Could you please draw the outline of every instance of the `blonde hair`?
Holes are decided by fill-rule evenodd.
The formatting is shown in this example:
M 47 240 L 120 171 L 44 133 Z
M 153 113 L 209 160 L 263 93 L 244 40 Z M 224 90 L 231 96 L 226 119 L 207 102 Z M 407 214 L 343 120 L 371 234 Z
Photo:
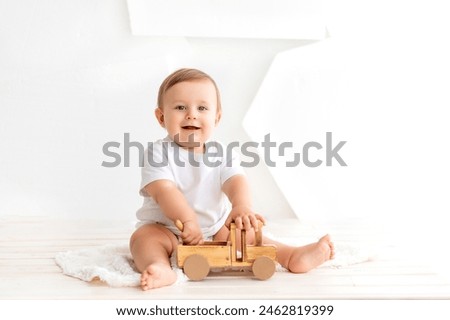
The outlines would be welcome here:
M 163 98 L 165 93 L 173 86 L 178 83 L 186 81 L 194 81 L 203 80 L 207 79 L 207 80 L 211 81 L 215 88 L 217 97 L 217 113 L 221 112 L 221 102 L 219 90 L 214 80 L 207 74 L 199 70 L 195 69 L 188 68 L 184 68 L 176 71 L 169 75 L 162 83 L 159 89 L 157 103 L 158 108 L 162 108 L 163 104 Z

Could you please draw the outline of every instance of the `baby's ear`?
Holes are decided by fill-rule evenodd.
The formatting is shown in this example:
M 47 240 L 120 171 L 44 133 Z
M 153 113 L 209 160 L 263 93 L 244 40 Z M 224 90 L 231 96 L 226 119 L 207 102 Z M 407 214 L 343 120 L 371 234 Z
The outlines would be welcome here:
M 215 123 L 216 127 L 219 123 L 221 118 L 221 112 L 218 112 L 216 116 Z
M 157 107 L 155 110 L 155 115 L 159 123 L 162 127 L 165 127 L 164 122 L 164 116 L 163 112 L 161 108 Z

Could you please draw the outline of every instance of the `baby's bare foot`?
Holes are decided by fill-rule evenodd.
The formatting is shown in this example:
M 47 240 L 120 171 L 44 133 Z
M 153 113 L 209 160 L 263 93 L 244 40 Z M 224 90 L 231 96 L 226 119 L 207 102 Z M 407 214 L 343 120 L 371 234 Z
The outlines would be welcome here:
M 143 290 L 147 290 L 161 287 L 173 284 L 176 280 L 177 277 L 174 271 L 171 267 L 165 264 L 161 263 L 155 263 L 150 265 L 142 272 L 141 277 L 141 287 Z
M 335 254 L 334 249 L 334 244 L 332 243 L 329 235 L 326 235 L 320 238 L 318 242 L 310 244 L 306 246 L 300 247 L 295 248 L 292 253 L 289 260 L 288 267 L 289 271 L 296 273 L 303 273 L 315 268 L 323 263 L 328 260 L 333 259 Z

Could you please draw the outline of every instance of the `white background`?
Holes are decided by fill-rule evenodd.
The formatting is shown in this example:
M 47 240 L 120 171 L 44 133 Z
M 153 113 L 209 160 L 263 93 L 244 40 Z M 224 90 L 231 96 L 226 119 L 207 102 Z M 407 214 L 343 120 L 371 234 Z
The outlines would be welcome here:
M 138 36 L 132 36 L 126 1 L 0 1 L 0 8 L 0 135 L 1 139 L 0 174 L 0 215 L 22 215 L 51 216 L 68 218 L 131 219 L 142 202 L 138 194 L 140 174 L 136 149 L 131 150 L 131 167 L 103 168 L 101 163 L 113 160 L 103 155 L 102 148 L 107 141 L 117 141 L 123 145 L 124 133 L 130 133 L 131 140 L 144 144 L 165 136 L 153 115 L 158 87 L 168 73 L 185 66 L 201 68 L 215 78 L 221 88 L 225 113 L 216 137 L 226 142 L 248 140 L 240 123 L 274 55 L 279 51 L 303 44 L 301 40 L 278 40 L 274 41 Z M 255 203 L 269 215 L 292 216 L 292 212 L 265 167 L 248 170 L 255 186 L 264 185 L 255 192 Z

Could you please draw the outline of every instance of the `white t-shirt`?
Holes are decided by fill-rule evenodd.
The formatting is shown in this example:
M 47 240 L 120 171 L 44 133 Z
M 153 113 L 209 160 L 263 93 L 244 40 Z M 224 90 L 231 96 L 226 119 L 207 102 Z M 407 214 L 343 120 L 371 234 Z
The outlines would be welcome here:
M 173 181 L 185 197 L 190 206 L 197 214 L 199 223 L 205 238 L 210 237 L 217 233 L 224 224 L 230 210 L 230 206 L 227 197 L 222 191 L 222 187 L 225 181 L 237 174 L 244 174 L 237 154 L 232 151 L 228 151 L 218 142 L 207 142 L 205 154 L 196 154 L 180 147 L 168 137 L 150 144 L 144 154 L 140 192 L 144 199 L 143 206 L 135 213 L 140 221 L 139 225 L 150 223 L 161 223 L 176 234 L 180 234 L 179 230 L 174 226 L 174 222 L 167 218 L 161 210 L 158 204 L 145 192 L 144 187 L 155 180 L 165 179 Z

